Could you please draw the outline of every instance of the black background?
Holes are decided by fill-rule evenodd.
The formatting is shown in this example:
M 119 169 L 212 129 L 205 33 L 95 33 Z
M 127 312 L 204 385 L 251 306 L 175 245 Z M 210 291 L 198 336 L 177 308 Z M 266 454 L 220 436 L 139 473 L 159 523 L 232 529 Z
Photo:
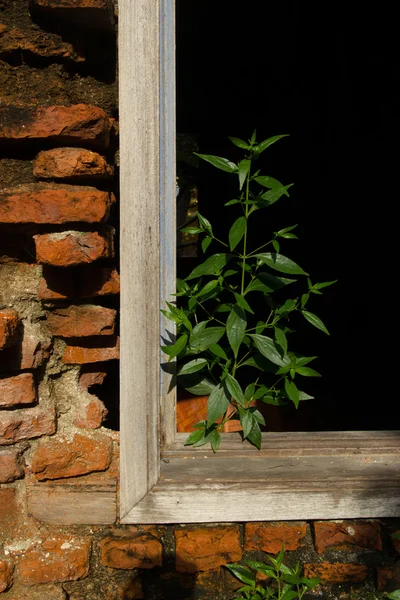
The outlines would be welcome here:
M 177 0 L 177 131 L 197 133 L 201 152 L 239 159 L 238 150 L 227 139 L 227 135 L 248 139 L 256 127 L 258 140 L 281 133 L 291 134 L 263 154 L 262 173 L 276 177 L 284 183 L 294 183 L 290 199 L 281 200 L 274 208 L 257 213 L 259 234 L 297 223 L 300 242 L 289 241 L 280 249 L 310 273 L 313 281 L 340 280 L 321 297 L 314 297 L 308 308 L 320 316 L 331 331 L 330 338 L 310 326 L 300 327 L 295 349 L 307 355 L 318 353 L 319 359 L 312 364 L 324 375 L 320 380 L 303 379 L 302 388 L 316 396 L 315 401 L 304 403 L 294 419 L 290 408 L 284 428 L 308 430 L 397 429 L 398 377 L 397 317 L 399 157 L 400 79 L 397 18 L 382 5 L 342 7 L 337 3 L 293 3 L 286 0 L 234 2 L 222 0 Z M 201 211 L 221 234 L 226 233 L 226 213 L 223 203 L 235 196 L 235 178 L 202 164 L 198 173 Z

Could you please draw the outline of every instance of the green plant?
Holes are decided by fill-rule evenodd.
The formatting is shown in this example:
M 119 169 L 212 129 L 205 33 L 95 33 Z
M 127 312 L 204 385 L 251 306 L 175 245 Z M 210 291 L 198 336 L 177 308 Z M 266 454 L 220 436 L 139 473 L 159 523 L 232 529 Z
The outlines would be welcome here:
M 302 599 L 306 592 L 318 586 L 320 582 L 320 578 L 307 578 L 302 575 L 302 569 L 299 562 L 294 568 L 287 567 L 283 562 L 284 558 L 284 550 L 282 549 L 276 558 L 267 554 L 267 557 L 271 564 L 254 561 L 246 561 L 246 566 L 235 564 L 228 564 L 227 566 L 234 576 L 245 585 L 236 591 L 242 595 L 233 600 L 240 600 L 244 598 L 248 600 L 287 600 Z M 269 578 L 265 585 L 257 584 L 256 575 L 258 571 Z
M 261 445 L 261 426 L 265 425 L 264 417 L 254 405 L 256 400 L 275 405 L 283 405 L 291 402 L 298 408 L 300 401 L 313 398 L 297 386 L 297 378 L 318 377 L 319 373 L 308 365 L 317 356 L 304 356 L 289 349 L 288 336 L 293 333 L 294 315 L 299 314 L 312 325 L 328 335 L 328 330 L 320 318 L 307 308 L 311 296 L 323 294 L 321 290 L 335 282 L 312 283 L 306 272 L 295 262 L 280 252 L 281 244 L 297 239 L 294 225 L 278 229 L 270 236 L 257 241 L 250 227 L 254 214 L 263 209 L 268 209 L 283 197 L 288 197 L 290 185 L 284 185 L 272 177 L 262 175 L 253 165 L 265 150 L 285 136 L 274 136 L 257 144 L 255 131 L 248 142 L 235 138 L 229 139 L 244 152 L 244 158 L 236 164 L 225 158 L 195 153 L 198 157 L 219 169 L 238 178 L 238 196 L 225 204 L 228 211 L 240 209 L 233 218 L 227 241 L 217 238 L 208 219 L 198 213 L 199 227 L 183 229 L 188 233 L 202 235 L 201 248 L 205 254 L 212 242 L 224 250 L 213 254 L 195 268 L 185 279 L 177 282 L 177 304 L 167 303 L 168 309 L 162 311 L 167 318 L 176 323 L 176 340 L 161 347 L 170 360 L 178 359 L 178 380 L 183 388 L 195 394 L 209 395 L 207 420 L 198 423 L 185 443 L 197 446 L 209 443 L 215 452 L 220 445 L 220 432 L 228 419 L 240 419 L 243 437 L 259 449 Z M 288 286 L 294 287 L 298 276 L 307 282 L 304 290 L 287 299 L 284 292 Z
M 399 589 L 397 590 L 396 590 L 387 594 L 387 598 L 390 600 L 400 600 L 400 589 Z

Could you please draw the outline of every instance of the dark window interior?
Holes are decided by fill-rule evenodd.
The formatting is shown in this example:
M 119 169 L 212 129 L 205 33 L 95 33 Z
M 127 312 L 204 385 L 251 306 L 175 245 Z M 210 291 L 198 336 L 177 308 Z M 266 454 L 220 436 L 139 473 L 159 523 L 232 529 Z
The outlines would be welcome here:
M 340 280 L 309 307 L 324 320 L 331 332 L 330 338 L 309 326 L 300 327 L 295 349 L 305 354 L 318 354 L 319 358 L 313 365 L 324 375 L 321 379 L 307 379 L 307 391 L 317 399 L 302 403 L 298 413 L 292 407 L 280 409 L 282 418 L 274 429 L 293 430 L 355 430 L 396 429 L 397 377 L 397 307 L 395 303 L 397 282 L 397 184 L 400 101 L 398 36 L 394 29 L 398 20 L 375 5 L 341 9 L 337 3 L 299 3 L 283 0 L 236 3 L 223 0 L 177 0 L 177 131 L 195 134 L 201 152 L 237 158 L 237 150 L 227 139 L 227 135 L 248 138 L 256 127 L 259 139 L 286 132 L 291 135 L 263 154 L 262 170 L 286 183 L 295 183 L 291 196 L 264 213 L 259 228 L 270 230 L 297 223 L 300 242 L 290 242 L 282 249 L 312 275 L 313 281 Z M 203 164 L 197 173 L 201 211 L 221 234 L 226 233 L 223 203 L 235 196 L 232 178 Z M 181 259 L 180 273 L 192 268 L 194 259 Z

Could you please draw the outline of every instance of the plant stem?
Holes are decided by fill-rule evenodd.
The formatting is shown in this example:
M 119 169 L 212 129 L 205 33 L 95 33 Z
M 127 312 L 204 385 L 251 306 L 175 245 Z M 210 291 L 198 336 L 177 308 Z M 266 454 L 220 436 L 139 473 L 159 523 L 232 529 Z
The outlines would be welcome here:
M 246 263 L 247 239 L 248 221 L 249 211 L 248 204 L 249 196 L 250 176 L 251 162 L 248 172 L 246 182 L 245 210 L 246 226 L 243 242 L 243 252 L 242 267 L 241 290 L 241 294 L 243 297 L 244 291 L 245 269 Z
M 272 240 L 270 240 L 270 241 L 260 246 L 248 254 L 248 257 L 250 257 L 257 252 L 268 245 L 272 243 Z

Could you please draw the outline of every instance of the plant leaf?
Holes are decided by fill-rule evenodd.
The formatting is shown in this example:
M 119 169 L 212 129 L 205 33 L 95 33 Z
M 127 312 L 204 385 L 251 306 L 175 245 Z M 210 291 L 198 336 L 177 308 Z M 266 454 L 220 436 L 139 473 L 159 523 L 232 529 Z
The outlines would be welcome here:
M 219 272 L 228 262 L 232 256 L 231 254 L 223 253 L 218 253 L 209 257 L 206 261 L 199 265 L 186 277 L 186 281 L 206 275 L 213 275 Z
M 254 257 L 259 259 L 263 263 L 267 265 L 271 268 L 281 272 L 293 275 L 298 274 L 307 275 L 307 273 L 298 265 L 290 259 L 280 254 L 274 253 L 261 253 L 253 255 Z
M 319 329 L 328 335 L 330 335 L 328 330 L 322 320 L 316 315 L 315 314 L 308 311 L 303 310 L 302 313 L 306 320 L 310 322 L 313 326 Z
M 283 187 L 282 183 L 280 182 L 276 179 L 272 177 L 268 176 L 259 176 L 254 178 L 255 181 L 264 187 L 271 189 L 273 189 Z M 289 196 L 289 193 L 285 195 Z
M 307 367 L 295 367 L 295 372 L 299 374 L 299 375 L 311 377 L 319 377 L 321 376 L 318 372 L 311 368 Z
M 262 440 L 261 431 L 258 423 L 254 418 L 252 427 L 247 437 L 247 439 L 259 449 L 261 448 L 261 444 Z
M 183 367 L 179 370 L 178 375 L 182 375 L 189 374 L 202 370 L 207 364 L 207 360 L 203 358 L 198 358 L 200 359 L 195 359 L 190 361 L 182 366 Z
M 245 182 L 250 169 L 251 163 L 251 161 L 247 159 L 244 159 L 239 162 L 238 168 L 239 184 L 239 189 L 242 190 L 244 183 Z
M 211 155 L 207 155 L 196 153 L 194 153 L 195 155 L 211 164 L 215 167 L 226 172 L 232 173 L 237 172 L 238 168 L 236 164 L 233 163 L 227 159 L 220 157 Z
M 205 434 L 205 430 L 204 427 L 201 429 L 197 429 L 189 435 L 187 439 L 185 440 L 184 445 L 190 445 L 194 444 L 198 442 L 203 438 Z
M 284 331 L 277 327 L 274 328 L 275 338 L 276 341 L 282 349 L 285 354 L 287 353 L 288 344 L 286 336 L 284 332 Z
M 212 424 L 225 413 L 228 408 L 230 403 L 225 386 L 220 383 L 214 389 L 210 395 L 208 400 L 207 415 L 207 428 Z
M 208 233 L 212 234 L 212 227 L 210 222 L 198 212 L 197 211 L 196 215 L 203 230 L 207 231 Z
M 298 408 L 300 397 L 299 391 L 296 386 L 295 383 L 287 378 L 285 378 L 285 382 L 284 385 L 285 391 L 288 397 L 294 404 L 296 408 Z
M 254 147 L 254 153 L 255 151 L 258 155 L 260 154 L 264 151 L 270 146 L 279 140 L 283 138 L 288 136 L 288 134 L 283 134 L 285 135 L 281 135 L 273 136 L 265 140 Z
M 218 286 L 218 279 L 216 279 L 208 282 L 196 295 L 196 297 L 200 297 L 207 294 L 211 291 L 216 287 Z
M 226 324 L 226 328 L 228 340 L 233 352 L 236 359 L 239 349 L 244 337 L 247 325 L 247 321 L 245 313 L 243 309 L 236 305 L 234 306 L 229 315 Z
M 243 296 L 236 292 L 234 292 L 234 294 L 236 301 L 239 306 L 245 310 L 246 310 L 252 314 L 254 314 L 254 312 L 251 308 L 248 303 L 244 298 Z
M 234 574 L 234 576 L 242 582 L 254 588 L 256 583 L 255 574 L 248 568 L 244 566 L 233 563 L 226 565 L 229 570 Z
M 219 446 L 220 446 L 221 438 L 220 434 L 217 429 L 216 429 L 211 432 L 211 433 L 209 437 L 209 441 L 211 445 L 211 447 L 214 453 L 218 450 Z
M 250 410 L 239 410 L 240 422 L 242 426 L 243 432 L 243 437 L 247 439 L 247 437 L 251 431 L 253 424 L 254 419 L 252 414 Z
M 208 395 L 212 392 L 215 387 L 215 383 L 206 377 L 197 378 L 190 375 L 188 376 L 182 376 L 180 383 L 183 388 L 189 392 L 195 395 Z
M 270 274 L 265 272 L 260 272 L 256 278 L 249 284 L 245 291 L 245 295 L 246 294 L 251 291 L 261 291 L 268 294 L 273 292 L 291 283 L 297 282 L 295 279 L 291 279 L 279 277 Z
M 244 216 L 240 216 L 233 224 L 230 229 L 229 234 L 229 242 L 230 250 L 232 251 L 242 239 L 246 230 L 247 224 L 246 218 Z
M 290 361 L 286 354 L 282 357 L 273 340 L 269 337 L 256 334 L 249 334 L 249 337 L 252 338 L 257 349 L 260 353 L 273 363 L 279 366 L 284 366 L 290 363 Z
M 201 352 L 207 349 L 210 345 L 218 343 L 218 342 L 225 333 L 225 327 L 208 327 L 199 332 L 195 334 L 190 336 L 190 347 L 195 350 Z
M 241 406 L 245 406 L 245 401 L 244 397 L 243 392 L 240 385 L 236 379 L 232 376 L 229 373 L 225 379 L 226 386 L 233 399 L 237 401 Z
M 243 149 L 249 149 L 252 147 L 244 141 L 238 138 L 234 137 L 228 137 L 229 140 L 236 146 Z
M 216 356 L 217 356 L 224 359 L 224 360 L 228 360 L 228 357 L 223 349 L 220 345 L 215 343 L 216 344 L 211 344 L 208 349 L 211 352 Z
M 206 253 L 207 250 L 212 241 L 212 238 L 207 236 L 206 238 L 205 236 L 201 242 L 201 246 L 203 253 Z
M 317 283 L 312 286 L 313 288 L 319 290 L 337 283 L 338 280 L 334 280 L 332 281 L 325 282 L 319 283 Z
M 185 347 L 187 343 L 188 337 L 185 333 L 183 335 L 179 337 L 173 345 L 171 345 L 161 346 L 161 348 L 165 354 L 169 355 L 169 361 L 170 361 L 178 355 Z
M 282 186 L 278 188 L 274 188 L 263 194 L 258 198 L 260 199 L 256 201 L 256 205 L 261 208 L 265 206 L 269 206 L 275 203 L 283 196 L 289 196 L 287 190 L 291 188 L 294 184 L 290 184 L 286 186 Z

